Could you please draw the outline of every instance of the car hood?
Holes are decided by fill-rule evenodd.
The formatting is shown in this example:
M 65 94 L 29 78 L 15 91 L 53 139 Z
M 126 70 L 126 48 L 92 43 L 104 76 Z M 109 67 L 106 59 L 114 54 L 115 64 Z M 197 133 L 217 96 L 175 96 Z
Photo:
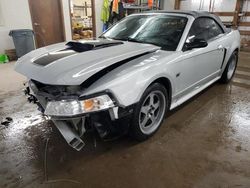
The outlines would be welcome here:
M 119 62 L 128 60 L 133 57 L 156 51 L 161 48 L 150 44 L 146 44 L 131 42 L 126 42 L 106 40 L 101 39 L 99 40 L 92 40 L 57 44 L 38 49 L 27 54 L 18 60 L 15 67 L 15 70 L 29 78 L 45 84 L 54 85 L 79 85 L 90 77 L 104 69 Z

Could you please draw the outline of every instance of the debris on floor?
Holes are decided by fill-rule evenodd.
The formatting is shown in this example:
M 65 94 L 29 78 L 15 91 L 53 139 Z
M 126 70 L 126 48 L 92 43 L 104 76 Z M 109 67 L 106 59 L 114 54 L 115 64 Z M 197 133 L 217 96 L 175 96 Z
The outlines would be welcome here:
M 13 119 L 10 117 L 6 117 L 4 121 L 1 122 L 1 125 L 3 125 L 7 127 L 8 127 L 11 122 L 13 122 Z

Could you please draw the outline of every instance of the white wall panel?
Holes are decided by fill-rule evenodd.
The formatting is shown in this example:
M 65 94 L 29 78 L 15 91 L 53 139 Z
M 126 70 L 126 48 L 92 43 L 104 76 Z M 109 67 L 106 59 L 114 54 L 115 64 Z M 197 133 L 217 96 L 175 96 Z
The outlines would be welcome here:
M 163 9 L 166 10 L 174 10 L 175 0 L 163 0 Z
M 233 12 L 235 10 L 236 0 L 215 0 L 214 7 L 214 8 L 213 12 Z
M 28 0 L 1 0 L 0 2 L 1 4 L 2 16 L 1 16 L 3 24 L 0 27 L 0 53 L 4 53 L 4 50 L 14 48 L 14 45 L 11 37 L 8 36 L 10 30 L 17 29 L 32 29 L 32 25 L 29 8 Z
M 185 1 L 181 1 L 181 9 L 184 10 L 198 10 L 209 11 L 210 0 L 183 0 Z M 212 0 L 211 2 L 211 6 L 214 5 L 213 8 L 214 8 L 213 11 L 216 12 L 227 12 L 234 11 L 236 2 L 236 0 Z
M 244 2 L 242 11 L 245 12 L 250 12 L 250 2 L 249 0 Z M 244 16 L 240 18 L 240 21 L 243 22 L 250 22 L 250 17 L 248 17 Z M 243 36 L 243 34 L 241 37 L 242 41 L 250 41 L 250 36 L 248 35 Z M 240 30 L 247 31 L 249 31 L 250 29 L 250 27 L 245 27 L 241 26 L 237 28 Z
M 1 16 L 0 22 L 2 22 L 2 26 L 0 23 L 0 53 L 4 53 L 4 50 L 9 49 L 13 49 L 14 45 L 11 37 L 8 36 L 10 30 L 15 29 L 32 29 L 32 25 L 29 7 L 28 0 L 0 0 L 1 7 L 2 12 L 0 10 L 0 18 Z M 60 0 L 62 1 L 64 20 L 66 40 L 72 40 L 70 14 L 69 0 Z M 101 11 L 103 0 L 95 0 L 96 23 L 97 36 L 99 36 L 102 32 Z M 2 17 L 1 14 L 2 13 Z
M 232 22 L 233 20 L 233 16 L 220 16 L 220 19 L 224 22 Z
M 181 4 L 180 9 L 183 10 L 201 10 L 208 11 L 209 7 L 209 0 L 184 0 L 186 1 L 181 1 Z
M 3 26 L 4 25 L 4 21 L 3 17 L 2 8 L 1 4 L 2 4 L 0 0 L 0 26 Z
M 65 35 L 66 41 L 68 41 L 72 40 L 72 34 L 70 16 L 70 11 L 69 0 L 62 0 L 63 13 L 64 21 L 65 31 Z
M 103 22 L 101 20 L 101 13 L 103 2 L 103 0 L 95 0 L 95 5 L 96 21 L 96 35 L 97 37 L 101 35 L 102 34 Z
M 181 1 L 181 10 L 194 10 L 209 11 L 210 1 L 211 0 L 183 0 L 185 1 Z M 211 11 L 216 12 L 232 12 L 235 10 L 236 0 L 212 0 L 211 3 Z M 221 16 L 222 21 L 227 22 L 232 22 L 233 20 L 233 16 Z

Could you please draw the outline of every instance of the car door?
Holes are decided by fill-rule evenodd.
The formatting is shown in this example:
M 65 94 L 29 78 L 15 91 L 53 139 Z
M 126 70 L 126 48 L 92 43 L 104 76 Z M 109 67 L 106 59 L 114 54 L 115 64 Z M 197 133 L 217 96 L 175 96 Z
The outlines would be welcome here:
M 207 17 L 202 17 L 196 19 L 192 25 L 189 32 L 186 42 L 192 42 L 195 38 L 206 40 L 208 44 L 207 47 L 200 48 L 196 48 L 189 50 L 183 50 L 182 58 L 178 63 L 178 69 L 180 73 L 177 83 L 178 98 L 180 98 L 199 88 L 203 85 L 214 79 L 219 76 L 221 65 L 223 61 L 224 57 L 225 50 L 223 47 L 223 43 L 224 31 L 214 19 Z

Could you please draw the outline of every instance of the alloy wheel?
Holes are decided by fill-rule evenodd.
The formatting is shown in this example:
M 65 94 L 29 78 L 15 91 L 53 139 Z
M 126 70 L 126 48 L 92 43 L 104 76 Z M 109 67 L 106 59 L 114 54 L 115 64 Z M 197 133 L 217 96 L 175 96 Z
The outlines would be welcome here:
M 160 125 L 161 122 L 164 116 L 165 111 L 166 107 L 166 100 L 164 94 L 160 91 L 154 91 L 150 93 L 149 93 L 145 100 L 144 101 L 141 107 L 139 115 L 139 125 L 141 130 L 144 134 L 148 134 L 148 135 L 155 131 Z
M 236 59 L 234 56 L 229 63 L 227 75 L 227 78 L 230 80 L 232 78 L 236 68 Z

